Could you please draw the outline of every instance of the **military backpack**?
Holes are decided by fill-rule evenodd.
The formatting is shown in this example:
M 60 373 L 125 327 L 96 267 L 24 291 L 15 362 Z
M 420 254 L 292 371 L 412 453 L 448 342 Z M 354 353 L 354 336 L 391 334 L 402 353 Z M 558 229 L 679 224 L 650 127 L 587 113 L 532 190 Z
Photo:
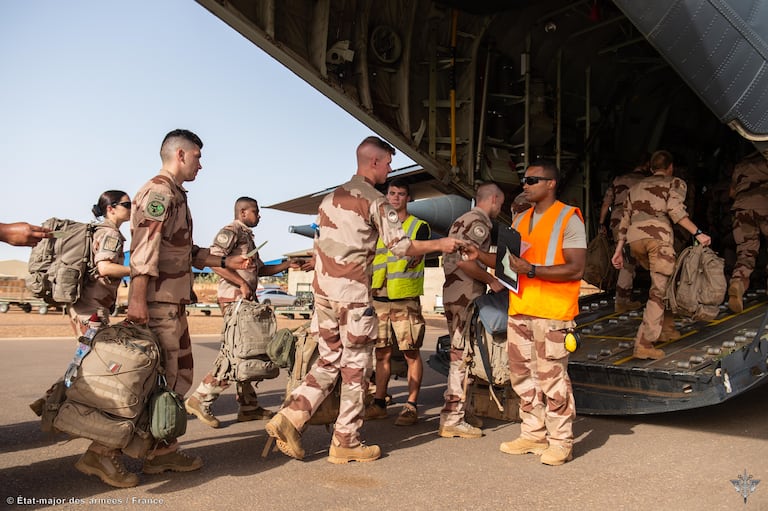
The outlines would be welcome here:
M 719 305 L 723 303 L 727 288 L 724 270 L 724 260 L 709 248 L 696 244 L 683 250 L 677 259 L 667 289 L 665 299 L 669 309 L 676 314 L 696 320 L 712 321 L 719 313 Z
M 93 235 L 98 225 L 91 223 L 83 223 L 65 219 L 51 218 L 43 222 L 42 226 L 54 232 L 53 237 L 42 240 L 32 249 L 28 264 L 29 275 L 26 279 L 27 287 L 33 295 L 52 305 L 74 303 L 79 299 L 84 284 L 95 275 L 92 251 Z

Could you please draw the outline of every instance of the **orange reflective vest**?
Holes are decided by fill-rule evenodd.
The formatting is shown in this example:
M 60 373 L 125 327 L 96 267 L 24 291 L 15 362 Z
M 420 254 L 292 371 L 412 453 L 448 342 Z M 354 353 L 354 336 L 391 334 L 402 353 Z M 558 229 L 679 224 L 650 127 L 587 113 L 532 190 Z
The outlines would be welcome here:
M 550 266 L 565 263 L 562 246 L 563 237 L 566 226 L 572 215 L 576 214 L 584 221 L 579 209 L 556 200 L 553 205 L 538 219 L 530 233 L 529 228 L 533 213 L 533 207 L 515 217 L 512 226 L 520 232 L 522 245 L 528 244 L 529 248 L 521 255 L 524 259 L 537 266 Z M 522 314 L 542 318 L 571 321 L 578 313 L 578 300 L 580 288 L 580 280 L 561 282 L 546 281 L 539 278 L 530 278 L 524 274 L 518 275 L 519 283 L 518 293 L 510 292 L 509 315 Z

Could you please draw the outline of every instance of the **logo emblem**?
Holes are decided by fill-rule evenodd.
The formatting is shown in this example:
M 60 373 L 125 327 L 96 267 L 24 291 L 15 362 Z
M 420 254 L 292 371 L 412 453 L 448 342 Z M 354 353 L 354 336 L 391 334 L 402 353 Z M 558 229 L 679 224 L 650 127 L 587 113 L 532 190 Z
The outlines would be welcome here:
M 149 202 L 147 207 L 147 211 L 149 215 L 155 217 L 159 217 L 163 215 L 165 211 L 165 206 L 162 202 L 155 200 Z
M 473 233 L 476 238 L 483 239 L 487 236 L 487 232 L 484 226 L 478 225 L 473 228 Z
M 389 210 L 387 214 L 387 218 L 390 223 L 397 223 L 398 221 L 398 216 L 396 211 L 392 210 Z
M 755 492 L 760 480 L 753 479 L 751 474 L 748 474 L 747 470 L 745 469 L 743 474 L 738 476 L 738 479 L 730 480 L 735 489 L 743 498 L 745 505 L 749 495 Z

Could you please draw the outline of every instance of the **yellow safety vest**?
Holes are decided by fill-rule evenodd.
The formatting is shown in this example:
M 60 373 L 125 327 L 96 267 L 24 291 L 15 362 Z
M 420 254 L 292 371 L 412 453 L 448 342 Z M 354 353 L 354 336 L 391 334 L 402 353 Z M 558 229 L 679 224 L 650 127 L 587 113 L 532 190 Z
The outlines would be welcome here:
M 373 263 L 372 289 L 382 288 L 386 279 L 387 296 L 391 299 L 413 298 L 423 295 L 425 262 L 423 257 L 417 266 L 410 268 L 408 266 L 409 258 L 398 258 L 384 245 L 383 241 L 379 238 Z M 403 229 L 408 237 L 414 239 L 420 227 L 427 223 L 410 214 L 402 224 Z

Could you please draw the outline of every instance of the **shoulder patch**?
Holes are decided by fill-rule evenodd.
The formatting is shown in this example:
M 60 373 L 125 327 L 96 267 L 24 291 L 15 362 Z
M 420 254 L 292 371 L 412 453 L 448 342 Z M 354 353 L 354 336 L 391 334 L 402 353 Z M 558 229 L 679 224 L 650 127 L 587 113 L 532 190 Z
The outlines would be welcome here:
M 106 251 L 113 252 L 117 252 L 120 245 L 120 241 L 118 238 L 111 236 L 106 236 L 102 244 L 102 249 Z
M 236 234 L 232 231 L 226 228 L 220 230 L 216 237 L 214 241 L 214 245 L 224 249 L 228 249 L 236 237 Z
M 390 223 L 394 224 L 398 222 L 399 220 L 397 212 L 393 209 L 387 212 L 387 219 Z
M 478 224 L 473 227 L 472 231 L 473 237 L 474 237 L 480 240 L 484 240 L 487 236 L 488 232 L 486 227 L 484 225 Z
M 144 212 L 147 217 L 154 220 L 163 220 L 165 216 L 170 201 L 169 197 L 159 192 L 151 191 L 148 197 Z

